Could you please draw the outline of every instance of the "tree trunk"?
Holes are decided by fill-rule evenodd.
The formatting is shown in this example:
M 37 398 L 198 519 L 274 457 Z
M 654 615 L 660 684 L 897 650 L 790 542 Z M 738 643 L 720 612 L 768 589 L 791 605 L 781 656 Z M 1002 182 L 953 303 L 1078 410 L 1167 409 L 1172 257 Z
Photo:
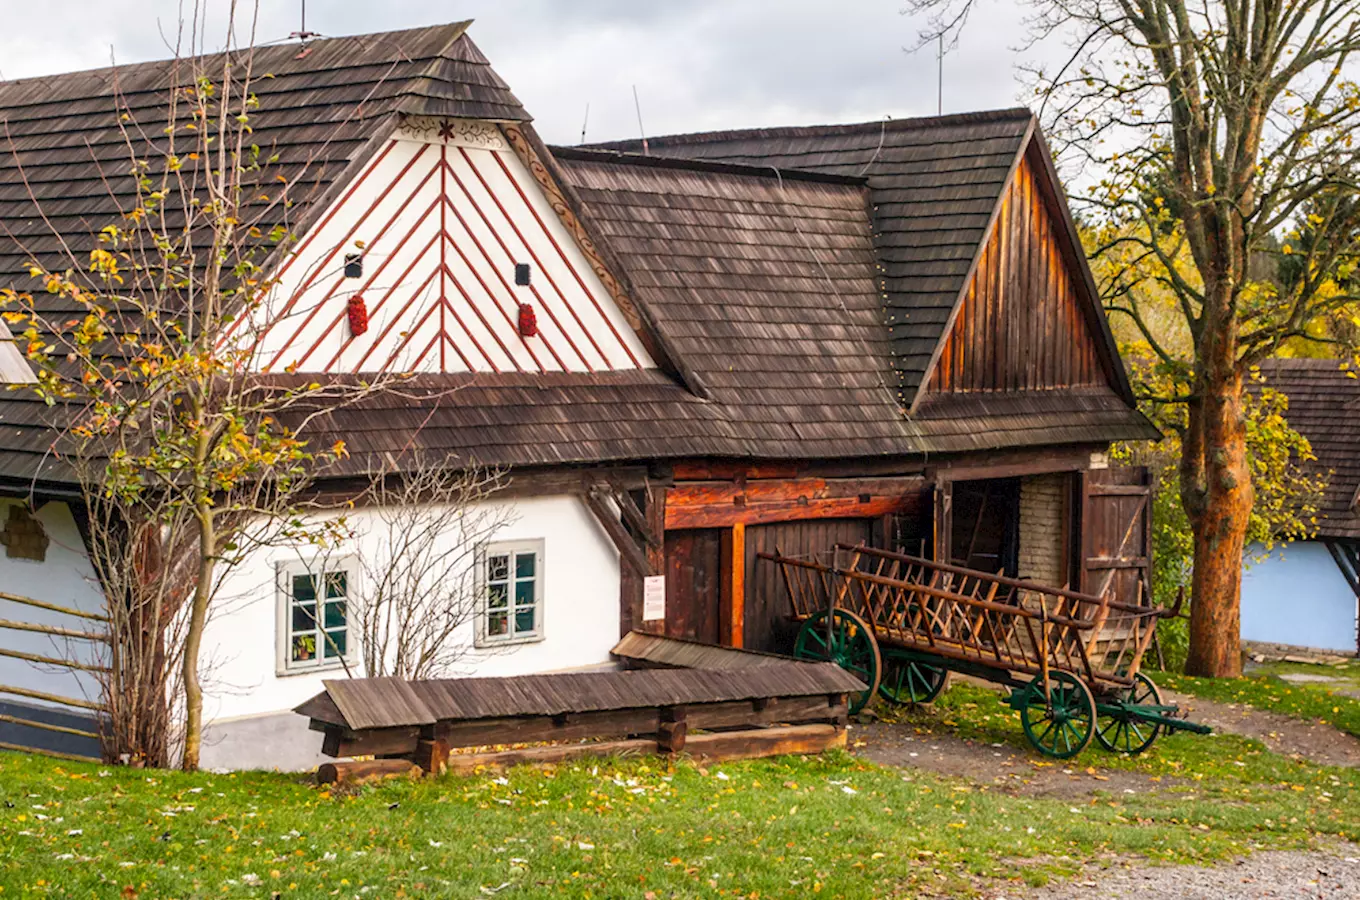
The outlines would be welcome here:
M 182 768 L 186 771 L 196 771 L 199 767 L 202 737 L 202 689 L 199 681 L 198 664 L 202 640 L 213 584 L 216 556 L 216 537 L 211 510 L 200 509 L 198 516 L 199 538 L 199 564 L 184 647 L 182 665 L 185 699 L 185 730 Z
M 1210 362 L 1201 373 L 1197 400 L 1191 404 L 1180 475 L 1181 488 L 1193 535 L 1192 603 L 1187 674 L 1214 677 L 1237 677 L 1241 675 L 1240 628 L 1240 597 L 1244 547 L 1253 501 L 1242 399 L 1243 381 L 1230 354 L 1224 353 L 1223 358 Z

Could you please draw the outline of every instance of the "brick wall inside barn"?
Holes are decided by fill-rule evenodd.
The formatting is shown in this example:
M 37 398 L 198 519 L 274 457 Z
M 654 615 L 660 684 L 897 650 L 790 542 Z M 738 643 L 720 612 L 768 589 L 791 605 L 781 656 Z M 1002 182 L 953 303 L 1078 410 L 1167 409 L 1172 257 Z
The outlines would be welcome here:
M 1020 494 L 1019 575 L 1047 585 L 1062 586 L 1069 581 L 1065 571 L 1066 554 L 1065 547 L 1067 531 L 1064 527 L 1069 479 L 1065 473 L 1026 477 L 1021 481 Z

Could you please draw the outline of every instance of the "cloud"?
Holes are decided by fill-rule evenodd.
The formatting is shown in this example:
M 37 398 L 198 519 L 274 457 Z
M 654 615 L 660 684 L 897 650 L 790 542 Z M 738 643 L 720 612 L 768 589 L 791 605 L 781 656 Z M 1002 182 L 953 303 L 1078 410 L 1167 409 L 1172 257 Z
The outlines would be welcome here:
M 900 0 L 696 0 L 661 3 L 626 0 L 465 0 L 454 4 L 426 1 L 312 0 L 307 28 L 330 35 L 396 30 L 461 18 L 476 19 L 470 34 L 535 117 L 542 133 L 552 142 L 576 143 L 589 104 L 588 140 L 634 137 L 639 131 L 632 90 L 636 84 L 646 133 L 851 121 L 933 114 L 936 106 L 936 58 L 932 47 L 909 53 L 921 25 L 900 13 Z M 61 28 L 11 27 L 0 39 L 0 71 L 9 79 L 108 65 L 111 55 L 123 63 L 167 57 L 176 38 L 192 29 L 180 26 L 181 6 L 173 0 L 47 0 L 42 5 L 43 21 L 63 23 Z M 944 109 L 951 112 L 1016 105 L 1019 92 L 1014 67 L 1022 27 L 1016 5 L 996 2 L 975 16 L 959 47 L 945 58 Z M 266 0 L 259 12 L 257 42 L 282 40 L 299 27 L 297 0 Z M 223 2 L 209 3 L 202 33 L 209 48 L 223 45 Z M 243 41 L 249 28 L 242 23 L 236 37 Z

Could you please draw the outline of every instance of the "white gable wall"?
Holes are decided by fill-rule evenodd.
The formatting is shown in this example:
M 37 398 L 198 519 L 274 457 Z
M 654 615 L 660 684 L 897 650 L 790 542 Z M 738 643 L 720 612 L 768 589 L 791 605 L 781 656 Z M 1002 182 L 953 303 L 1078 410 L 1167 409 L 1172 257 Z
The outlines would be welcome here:
M 282 268 L 265 315 L 251 327 L 261 370 L 314 372 L 586 372 L 656 366 L 534 180 L 493 123 L 416 118 L 402 127 L 321 217 Z M 369 316 L 368 332 L 353 336 L 347 316 L 349 299 L 361 295 Z M 519 331 L 519 304 L 533 308 L 539 334 L 525 338 Z M 356 252 L 363 255 L 363 276 L 346 278 L 345 257 Z M 516 285 L 515 264 L 531 266 L 531 285 Z

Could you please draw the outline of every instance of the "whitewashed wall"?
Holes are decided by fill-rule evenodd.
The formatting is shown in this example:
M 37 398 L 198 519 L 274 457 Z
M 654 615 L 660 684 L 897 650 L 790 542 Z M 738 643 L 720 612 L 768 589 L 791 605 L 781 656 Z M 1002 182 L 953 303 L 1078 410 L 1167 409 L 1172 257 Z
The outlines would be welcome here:
M 41 523 L 50 542 L 43 561 L 13 558 L 0 546 L 0 591 L 95 613 L 103 609 L 103 597 L 71 511 L 65 503 L 49 502 L 38 508 L 35 518 Z M 0 683 L 62 696 L 99 700 L 99 690 L 95 679 L 88 673 L 0 656 Z M 97 644 L 0 628 L 0 647 L 51 657 L 92 661 L 98 656 Z M 76 630 L 100 628 L 95 622 L 0 599 L 0 619 L 58 626 Z M 8 508 L 21 502 L 14 499 L 0 498 L 0 529 L 8 518 Z M 23 702 L 39 704 L 43 702 L 24 698 Z
M 204 762 L 213 767 L 303 767 L 319 752 L 320 734 L 306 731 L 306 720 L 288 711 L 322 690 L 322 680 L 347 677 L 340 669 L 278 675 L 276 652 L 278 633 L 276 565 L 296 561 L 306 552 L 291 548 L 272 548 L 258 551 L 232 571 L 221 585 L 218 606 L 205 633 L 205 717 L 210 723 Z M 475 650 L 460 662 L 458 674 L 499 676 L 563 670 L 605 664 L 619 633 L 619 564 L 617 551 L 581 500 L 568 495 L 502 501 L 510 507 L 510 520 L 491 538 L 496 541 L 543 540 L 543 640 L 485 651 Z M 333 557 L 382 552 L 374 545 L 382 529 L 364 519 L 375 514 L 361 509 L 347 514 L 353 530 L 364 537 L 328 552 Z M 274 746 L 267 752 L 256 752 L 232 739 L 230 724 L 250 732 L 253 747 Z M 273 720 L 267 741 L 250 720 Z M 471 631 L 462 637 L 471 643 Z

